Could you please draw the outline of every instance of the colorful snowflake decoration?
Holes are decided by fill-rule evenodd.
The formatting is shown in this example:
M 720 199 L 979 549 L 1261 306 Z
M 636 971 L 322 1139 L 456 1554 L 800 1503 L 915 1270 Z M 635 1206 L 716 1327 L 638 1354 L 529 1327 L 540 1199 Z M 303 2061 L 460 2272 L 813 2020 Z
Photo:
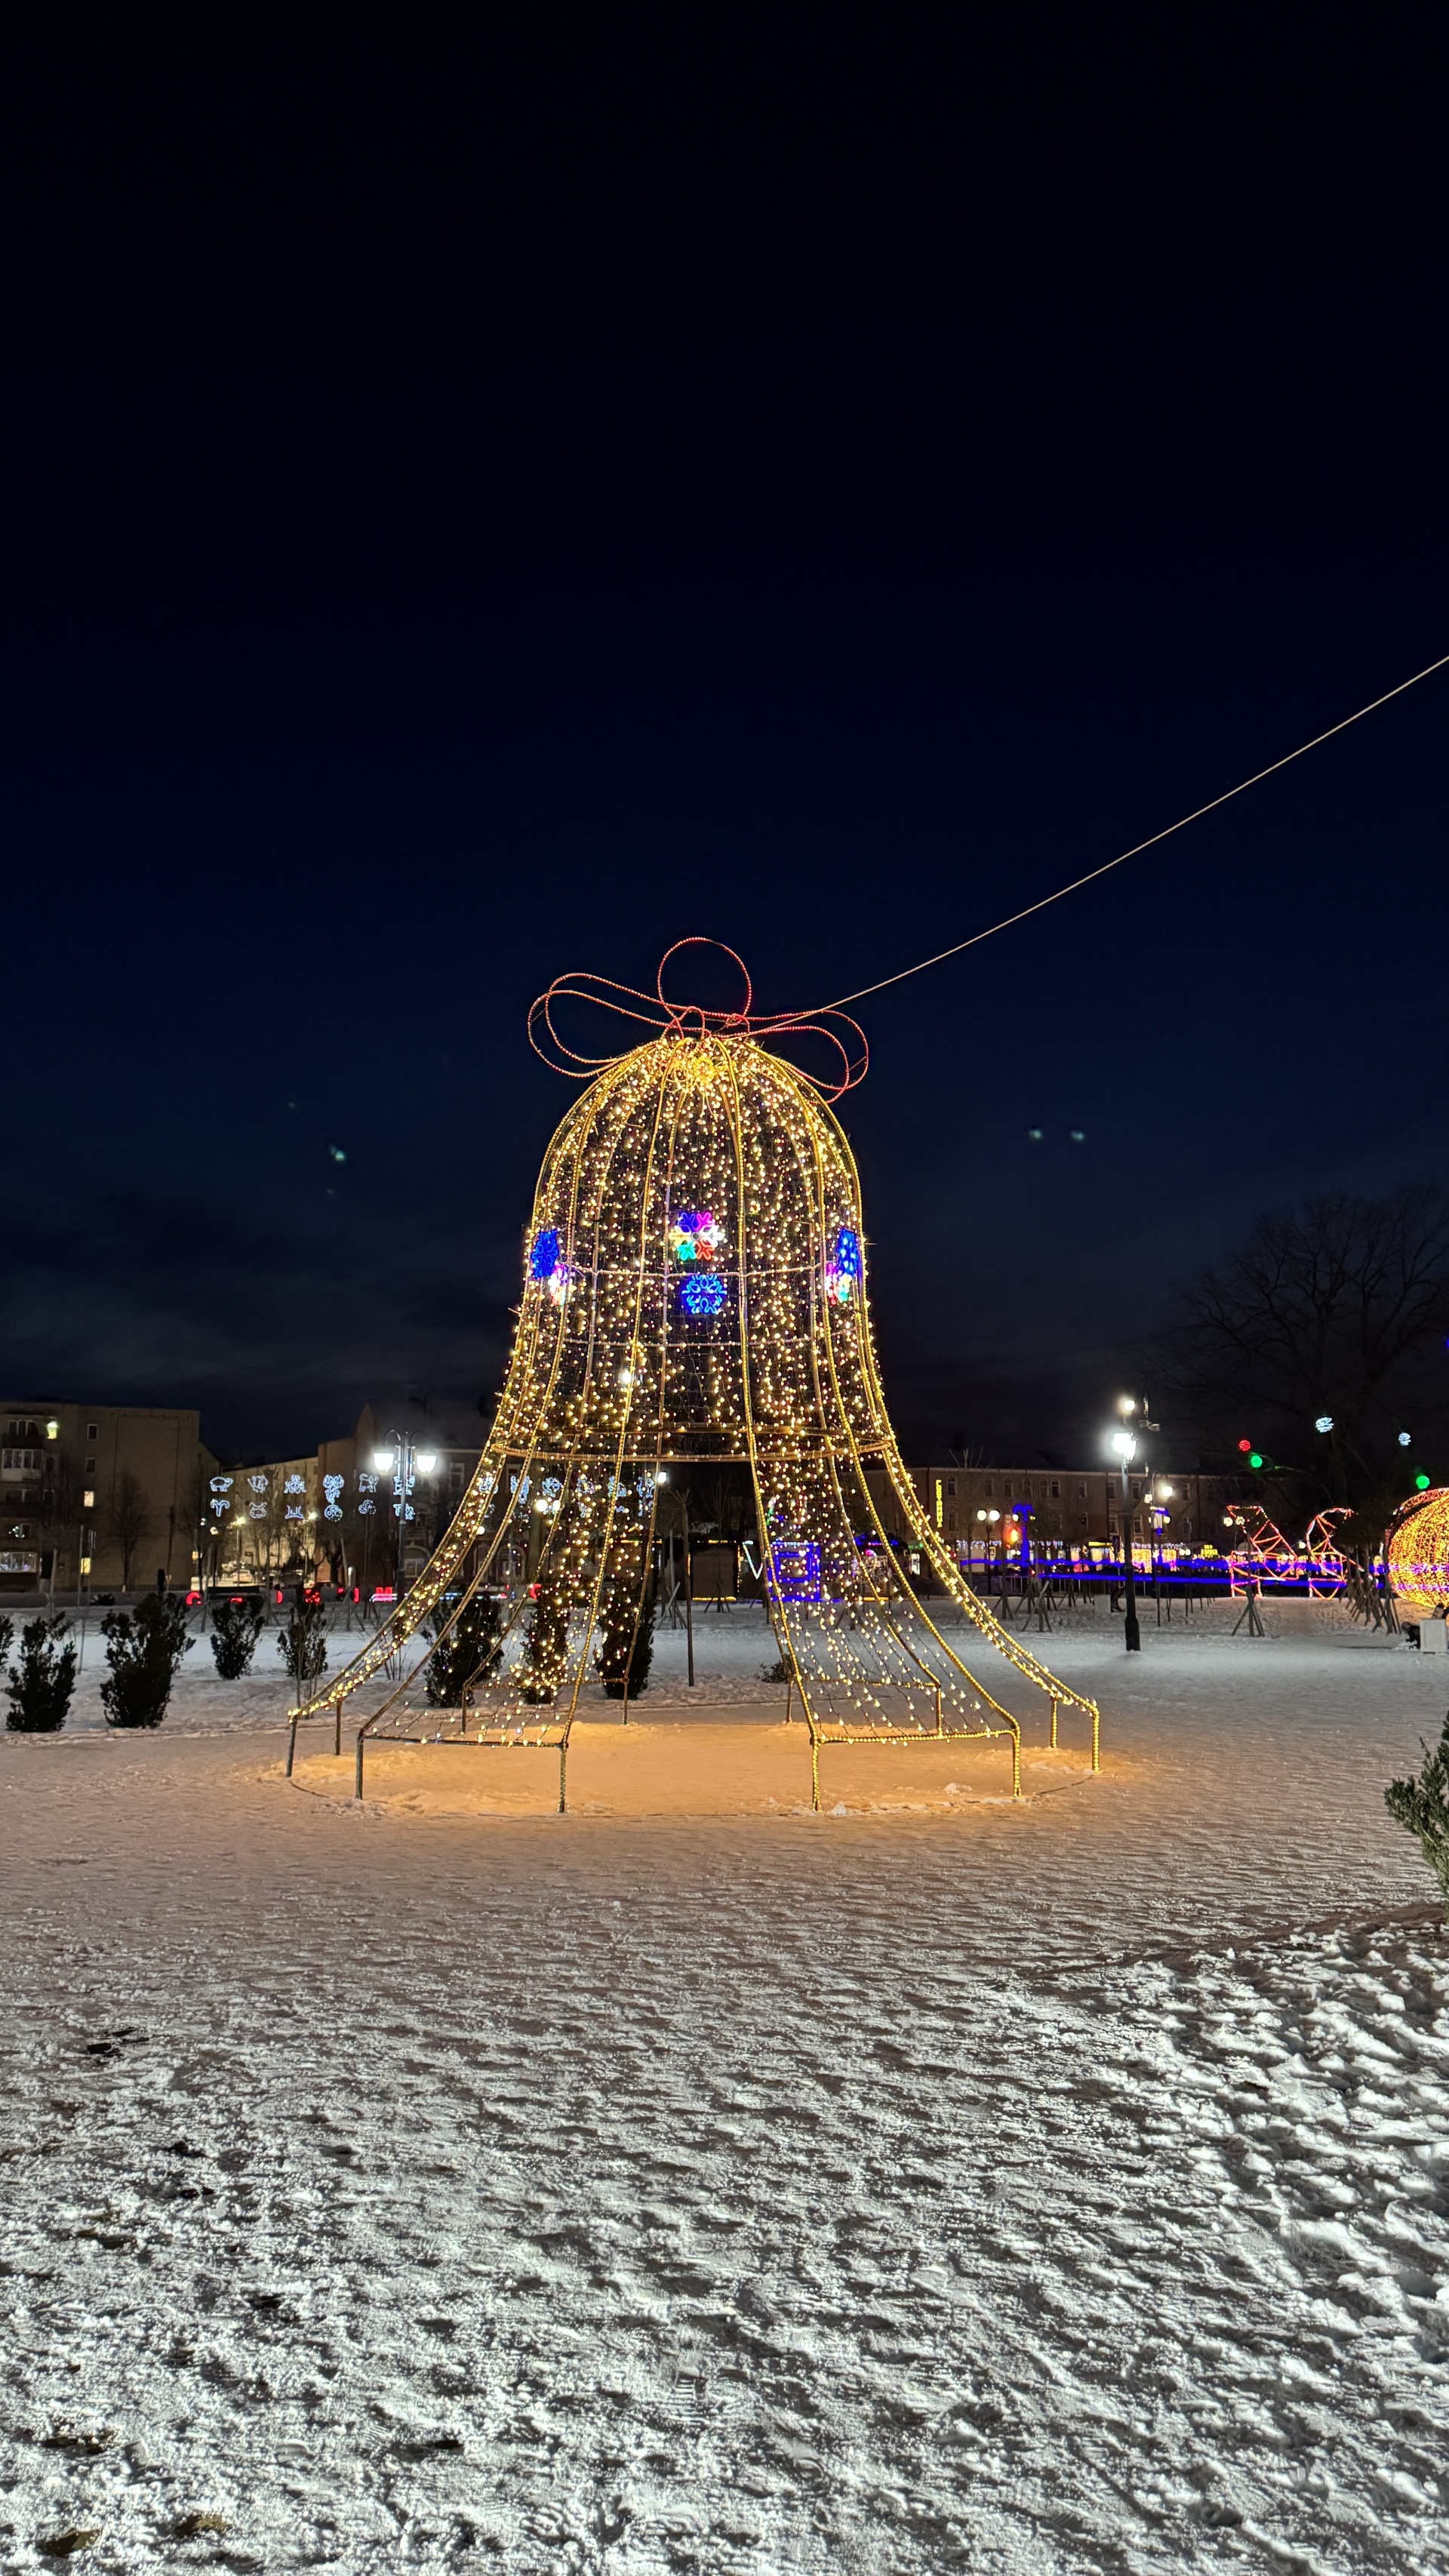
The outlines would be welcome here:
M 723 1250 L 722 1229 L 710 1211 L 680 1211 L 670 1227 L 670 1246 L 675 1258 L 681 1263 L 707 1265 Z
M 726 1303 L 727 1285 L 725 1278 L 717 1272 L 700 1271 L 686 1276 L 680 1283 L 680 1305 L 689 1316 L 698 1318 L 714 1316 L 722 1311 Z
M 529 1275 L 532 1282 L 540 1284 L 555 1304 L 562 1304 L 567 1288 L 570 1274 L 563 1258 L 560 1234 L 555 1228 L 540 1230 L 534 1238 L 529 1257 Z
M 825 1276 L 827 1297 L 843 1305 L 849 1302 L 853 1291 L 858 1288 L 862 1278 L 862 1264 L 859 1237 L 853 1229 L 843 1226 L 837 1231 L 832 1259 L 827 1266 Z

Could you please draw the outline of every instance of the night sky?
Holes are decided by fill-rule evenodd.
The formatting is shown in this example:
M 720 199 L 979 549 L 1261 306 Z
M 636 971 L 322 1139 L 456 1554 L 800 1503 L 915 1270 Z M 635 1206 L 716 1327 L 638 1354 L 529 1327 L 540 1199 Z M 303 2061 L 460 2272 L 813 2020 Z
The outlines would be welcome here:
M 3 250 L 4 1377 L 16 1395 L 196 1403 L 214 1445 L 286 1455 L 342 1430 L 380 1390 L 488 1397 L 499 1382 L 536 1164 L 573 1092 L 527 1050 L 527 1003 L 568 966 L 646 983 L 672 939 L 708 932 L 744 952 L 764 1007 L 826 1000 L 948 944 L 1139 839 L 1449 649 L 1443 13 L 1439 11 L 1013 12 L 1011 50 L 983 17 L 728 11 L 526 12 L 528 37 L 380 39 L 338 20 L 283 38 L 65 29 L 8 60 Z M 1449 671 L 1235 805 L 1049 913 L 863 1006 L 874 1065 L 843 1113 L 861 1164 L 887 1391 L 914 1453 L 970 1442 L 1005 1463 L 1084 1456 L 1181 1275 L 1305 1192 L 1447 1178 L 1441 1098 Z

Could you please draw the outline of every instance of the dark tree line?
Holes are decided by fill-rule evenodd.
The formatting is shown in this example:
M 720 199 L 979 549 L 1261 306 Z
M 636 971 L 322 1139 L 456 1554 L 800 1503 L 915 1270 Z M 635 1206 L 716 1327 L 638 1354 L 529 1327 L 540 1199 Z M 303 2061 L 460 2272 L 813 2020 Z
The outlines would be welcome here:
M 1408 1184 L 1377 1200 L 1343 1194 L 1314 1198 L 1296 1210 L 1263 1216 L 1234 1255 L 1202 1272 L 1182 1290 L 1159 1352 L 1159 1383 L 1171 1416 L 1221 1466 L 1239 1466 L 1238 1439 L 1248 1436 L 1272 1463 L 1298 1472 L 1306 1496 L 1353 1506 L 1371 1517 L 1407 1493 L 1418 1469 L 1449 1481 L 1449 1194 L 1430 1184 Z

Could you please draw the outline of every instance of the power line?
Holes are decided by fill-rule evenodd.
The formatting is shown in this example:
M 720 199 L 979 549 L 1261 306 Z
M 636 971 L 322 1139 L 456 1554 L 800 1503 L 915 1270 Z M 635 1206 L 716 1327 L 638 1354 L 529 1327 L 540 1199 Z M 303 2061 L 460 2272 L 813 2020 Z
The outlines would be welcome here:
M 1449 652 L 1326 730 L 1148 838 L 1051 893 L 968 938 L 889 977 L 841 997 L 829 1004 L 812 1005 L 811 1009 L 836 1009 L 874 994 L 961 953 L 1081 889 L 1238 796 L 1392 700 L 1449 663 Z

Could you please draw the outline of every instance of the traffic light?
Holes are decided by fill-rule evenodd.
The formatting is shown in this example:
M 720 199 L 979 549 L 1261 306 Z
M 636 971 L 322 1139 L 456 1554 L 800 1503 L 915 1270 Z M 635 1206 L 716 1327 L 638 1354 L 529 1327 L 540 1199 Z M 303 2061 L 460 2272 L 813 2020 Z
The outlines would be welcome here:
M 1252 1444 L 1250 1440 L 1246 1438 L 1241 1438 L 1237 1445 L 1240 1452 L 1246 1455 L 1252 1450 Z
M 1256 1471 L 1262 1468 L 1264 1464 L 1263 1454 L 1253 1450 L 1249 1455 L 1248 1462 L 1250 1468 Z
M 1431 1480 L 1427 1474 L 1421 1472 L 1415 1479 L 1416 1490 L 1422 1493 L 1429 1490 Z

